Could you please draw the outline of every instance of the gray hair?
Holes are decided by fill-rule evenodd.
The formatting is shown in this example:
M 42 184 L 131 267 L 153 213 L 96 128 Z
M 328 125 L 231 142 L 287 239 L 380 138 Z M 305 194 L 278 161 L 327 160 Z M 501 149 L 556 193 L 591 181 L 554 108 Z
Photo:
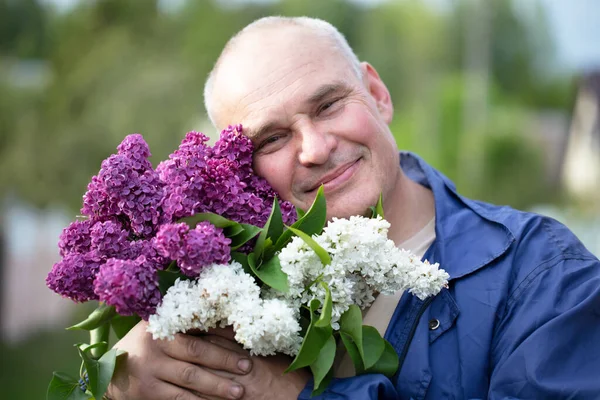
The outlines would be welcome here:
M 293 26 L 305 28 L 329 41 L 332 45 L 349 63 L 354 74 L 361 80 L 362 74 L 359 60 L 343 35 L 331 24 L 323 20 L 309 17 L 293 17 L 269 16 L 257 20 L 248 25 L 235 35 L 228 41 L 210 73 L 205 83 L 204 90 L 204 102 L 206 111 L 212 124 L 216 127 L 214 115 L 212 96 L 215 77 L 220 64 L 225 55 L 234 48 L 236 44 L 245 33 L 257 31 L 263 28 L 270 28 L 286 26 Z

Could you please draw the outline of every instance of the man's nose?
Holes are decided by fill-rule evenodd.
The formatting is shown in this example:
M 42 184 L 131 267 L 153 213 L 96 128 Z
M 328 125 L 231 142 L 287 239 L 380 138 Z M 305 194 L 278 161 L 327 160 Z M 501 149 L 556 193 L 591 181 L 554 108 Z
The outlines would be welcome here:
M 310 122 L 301 127 L 299 136 L 300 138 L 299 161 L 302 165 L 308 167 L 316 165 L 320 165 L 326 163 L 337 144 L 337 140 L 334 135 L 324 132 Z

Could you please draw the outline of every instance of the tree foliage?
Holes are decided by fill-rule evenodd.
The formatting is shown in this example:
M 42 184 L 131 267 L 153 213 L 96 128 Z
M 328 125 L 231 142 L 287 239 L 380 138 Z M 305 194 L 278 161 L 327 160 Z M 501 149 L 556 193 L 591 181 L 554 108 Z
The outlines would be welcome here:
M 67 12 L 59 12 L 36 0 L 0 0 L 0 71 L 9 71 L 19 61 L 42 60 L 51 77 L 50 84 L 36 88 L 22 88 L 8 80 L 0 81 L 0 168 L 19 174 L 4 174 L 0 179 L 0 191 L 15 193 L 21 198 L 38 205 L 63 204 L 78 210 L 86 183 L 125 135 L 135 132 L 143 133 L 154 152 L 154 161 L 164 158 L 175 148 L 185 132 L 194 129 L 214 135 L 204 115 L 202 96 L 204 80 L 228 38 L 252 20 L 267 15 L 307 15 L 323 18 L 338 26 L 361 58 L 373 64 L 389 87 L 396 105 L 396 116 L 392 127 L 400 147 L 416 151 L 462 185 L 468 193 L 478 195 L 484 188 L 481 182 L 470 183 L 461 176 L 461 155 L 471 146 L 494 155 L 509 153 L 496 149 L 505 145 L 486 139 L 494 129 L 489 124 L 478 128 L 471 145 L 465 146 L 463 121 L 465 80 L 463 73 L 464 29 L 469 20 L 468 8 L 474 2 L 458 1 L 448 13 L 432 9 L 418 1 L 386 2 L 367 8 L 348 1 L 289 0 L 272 3 L 228 3 L 206 0 L 186 1 L 181 7 L 164 11 L 158 1 L 114 0 L 83 1 Z M 505 107 L 532 112 L 541 107 L 569 108 L 570 81 L 566 78 L 546 79 L 540 72 L 540 56 L 547 60 L 552 51 L 543 19 L 535 26 L 521 18 L 509 0 L 491 2 L 490 72 L 489 121 Z M 485 169 L 488 178 L 499 172 L 510 181 L 519 182 L 513 170 L 495 170 L 489 164 Z M 521 141 L 525 125 L 515 118 L 512 140 Z M 511 203 L 526 206 L 530 203 L 511 198 Z

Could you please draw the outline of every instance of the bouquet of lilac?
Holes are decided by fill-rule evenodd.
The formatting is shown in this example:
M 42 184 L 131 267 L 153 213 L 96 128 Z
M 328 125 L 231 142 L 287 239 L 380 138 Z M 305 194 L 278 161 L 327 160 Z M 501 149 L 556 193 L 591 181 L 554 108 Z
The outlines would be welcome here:
M 213 146 L 208 145 L 208 136 L 195 132 L 188 133 L 177 150 L 154 169 L 149 161 L 150 150 L 140 134 L 128 135 L 118 147 L 118 152 L 103 161 L 99 173 L 91 179 L 83 199 L 82 217 L 64 229 L 59 242 L 61 261 L 54 265 L 46 280 L 48 288 L 76 302 L 98 301 L 99 305 L 86 320 L 70 328 L 90 330 L 90 343 L 76 345 L 82 360 L 79 379 L 56 372 L 48 389 L 48 399 L 101 399 L 111 379 L 118 349 L 107 350 L 110 329 L 121 339 L 140 319 L 149 320 L 148 329 L 155 339 L 172 339 L 175 333 L 232 325 L 238 342 L 253 354 L 266 355 L 282 352 L 295 357 L 288 370 L 310 366 L 315 380 L 315 393 L 323 390 L 332 374 L 337 338 L 343 341 L 359 373 L 379 372 L 391 375 L 397 369 L 398 357 L 392 347 L 371 327 L 363 326 L 360 308 L 369 307 L 376 294 L 408 290 L 421 298 L 437 294 L 447 283 L 448 275 L 436 265 L 422 262 L 387 239 L 388 224 L 383 218 L 381 201 L 372 208 L 373 218 L 356 217 L 331 221 L 325 228 L 326 203 L 321 188 L 311 208 L 305 212 L 277 199 L 276 194 L 264 179 L 254 175 L 252 168 L 252 144 L 239 125 L 224 130 Z

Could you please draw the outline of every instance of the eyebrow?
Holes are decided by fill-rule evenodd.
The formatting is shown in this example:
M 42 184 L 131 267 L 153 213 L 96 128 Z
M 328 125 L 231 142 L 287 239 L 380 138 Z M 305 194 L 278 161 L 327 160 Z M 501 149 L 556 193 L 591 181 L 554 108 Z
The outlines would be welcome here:
M 335 93 L 344 91 L 342 92 L 346 93 L 351 90 L 345 83 L 338 81 L 333 83 L 327 84 L 321 86 L 308 98 L 307 103 L 312 104 L 318 103 Z
M 340 81 L 337 81 L 332 83 L 321 85 L 305 102 L 306 104 L 313 105 L 319 103 L 333 94 L 340 92 L 347 94 L 352 90 L 347 85 Z M 269 122 L 255 130 L 251 129 L 245 133 L 247 137 L 252 140 L 256 140 L 274 128 L 277 124 L 274 122 Z

